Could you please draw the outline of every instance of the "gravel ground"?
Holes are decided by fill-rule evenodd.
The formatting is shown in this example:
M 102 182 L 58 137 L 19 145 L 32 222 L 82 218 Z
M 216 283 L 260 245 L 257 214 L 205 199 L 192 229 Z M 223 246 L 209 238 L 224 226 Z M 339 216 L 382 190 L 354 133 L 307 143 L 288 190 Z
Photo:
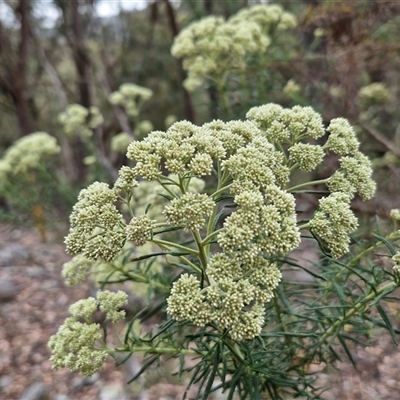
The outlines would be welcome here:
M 102 372 L 90 379 L 85 379 L 78 375 L 65 371 L 52 371 L 47 344 L 49 336 L 54 333 L 68 315 L 68 305 L 92 294 L 93 289 L 88 283 L 71 288 L 66 288 L 60 275 L 62 264 L 70 258 L 65 254 L 62 242 L 67 229 L 60 229 L 56 232 L 49 233 L 47 243 L 41 243 L 40 238 L 35 229 L 21 229 L 3 223 L 0 227 L 0 400 L 7 400 L 137 400 L 173 400 L 181 398 L 184 388 L 167 375 L 168 366 L 151 380 L 147 378 L 146 391 L 139 383 L 128 387 L 125 383 L 132 371 L 140 367 L 140 359 L 133 358 L 127 366 L 116 368 L 111 359 Z M 375 344 L 368 348 L 355 348 L 355 355 L 358 365 L 357 371 L 345 359 L 337 366 L 339 370 L 319 375 L 320 382 L 328 384 L 331 388 L 326 394 L 326 398 L 330 400 L 396 400 L 400 398 L 400 382 L 397 378 L 400 364 L 400 353 L 397 347 L 393 345 L 388 334 L 381 331 Z M 399 310 L 394 310 L 395 316 L 400 316 Z M 213 398 L 224 399 L 223 394 Z

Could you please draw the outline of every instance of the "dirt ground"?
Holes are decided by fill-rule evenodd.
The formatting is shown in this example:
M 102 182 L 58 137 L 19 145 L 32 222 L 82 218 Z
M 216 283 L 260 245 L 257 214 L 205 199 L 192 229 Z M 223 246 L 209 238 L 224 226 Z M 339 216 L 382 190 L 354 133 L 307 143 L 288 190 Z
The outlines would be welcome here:
M 47 243 L 41 242 L 40 236 L 34 228 L 24 229 L 7 224 L 0 224 L 0 400 L 7 400 L 137 400 L 173 400 L 182 398 L 184 387 L 167 380 L 162 373 L 146 383 L 146 388 L 137 383 L 129 386 L 125 384 L 131 371 L 140 367 L 140 359 L 132 359 L 128 366 L 115 367 L 111 359 L 102 372 L 90 379 L 65 371 L 52 371 L 47 344 L 49 336 L 55 333 L 68 315 L 68 306 L 78 300 L 92 295 L 94 288 L 88 283 L 71 288 L 65 286 L 60 274 L 62 264 L 70 258 L 64 251 L 63 238 L 67 231 L 65 227 L 48 233 Z M 326 400 L 400 400 L 400 382 L 398 375 L 400 364 L 400 350 L 392 343 L 388 334 L 383 331 L 378 333 L 376 342 L 372 347 L 355 349 L 355 359 L 359 363 L 356 371 L 349 362 L 344 361 L 338 365 L 338 371 L 319 375 L 320 382 L 328 384 L 331 388 L 326 394 Z M 224 395 L 214 397 L 222 400 Z

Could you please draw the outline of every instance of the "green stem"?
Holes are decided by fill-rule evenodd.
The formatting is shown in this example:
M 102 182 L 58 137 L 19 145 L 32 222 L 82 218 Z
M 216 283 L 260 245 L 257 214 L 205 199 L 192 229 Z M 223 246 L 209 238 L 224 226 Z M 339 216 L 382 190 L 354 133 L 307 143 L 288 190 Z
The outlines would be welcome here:
M 190 248 L 179 244 L 160 239 L 154 239 L 154 238 L 149 241 L 151 242 L 169 250 L 172 248 L 174 249 L 178 249 L 186 252 L 195 256 L 199 256 L 199 251 Z
M 216 190 L 211 197 L 215 200 L 217 196 L 227 190 L 232 184 L 224 186 L 227 178 L 227 173 L 221 169 L 220 163 L 218 160 L 217 165 L 218 186 Z M 217 204 L 215 204 L 213 208 L 213 212 L 208 221 L 206 234 L 206 238 L 201 242 L 201 246 L 205 246 L 204 250 L 207 256 L 209 255 L 210 251 L 210 244 L 208 244 L 206 239 L 210 239 L 210 235 L 215 235 L 212 231 L 214 227 L 214 224 L 217 211 Z
M 240 363 L 245 364 L 245 360 L 244 356 L 239 347 L 237 343 L 235 341 L 232 346 L 232 347 L 234 350 L 234 354 L 236 358 L 237 358 Z
M 309 223 L 306 224 L 298 226 L 298 229 L 301 230 L 309 229 Z
M 378 247 L 384 244 L 382 241 L 377 241 L 377 242 L 373 244 L 373 245 L 362 251 L 349 262 L 347 266 L 352 267 L 355 265 L 369 253 Z M 400 235 L 397 231 L 395 232 L 390 233 L 392 234 L 387 235 L 385 239 L 390 241 L 393 240 L 400 239 Z M 336 280 L 342 276 L 347 269 L 348 268 L 343 268 L 342 270 L 335 275 L 334 279 Z
M 135 347 L 119 349 L 109 349 L 111 352 L 120 351 L 124 352 L 129 351 L 133 353 L 141 352 L 153 354 L 165 354 L 178 353 L 186 355 L 197 355 L 201 352 L 190 349 L 179 349 L 168 347 L 157 347 L 145 346 L 141 346 L 139 347 Z
M 183 256 L 179 256 L 179 258 L 192 268 L 200 277 L 202 274 L 202 270 L 197 266 L 185 257 Z
M 214 199 L 220 194 L 229 189 L 232 185 L 232 184 L 233 183 L 229 184 L 223 187 L 216 190 L 212 195 L 212 196 Z
M 325 179 L 317 180 L 304 183 L 297 185 L 287 189 L 287 192 L 292 192 L 299 189 L 310 186 L 316 186 L 314 185 L 324 184 L 328 182 L 329 181 L 329 177 Z
M 291 173 L 298 168 L 299 168 L 299 163 L 296 163 L 290 167 L 289 172 Z
M 159 183 L 164 189 L 165 190 L 173 197 L 176 198 L 176 194 L 171 191 L 167 186 L 167 185 L 162 184 L 164 183 L 159 182 Z
M 320 342 L 322 343 L 330 336 L 341 326 L 357 312 L 363 307 L 367 305 L 368 303 L 376 298 L 385 291 L 389 289 L 397 287 L 397 285 L 394 281 L 377 290 L 372 292 L 364 298 L 352 308 L 349 310 L 340 318 L 334 323 L 332 325 L 321 337 Z
M 203 270 L 204 271 L 206 271 L 207 264 L 207 260 L 208 258 L 204 248 L 204 246 L 202 242 L 202 239 L 198 231 L 194 231 L 193 229 L 192 233 L 198 248 L 198 252 L 197 254 L 200 260 Z
M 277 318 L 282 330 L 282 332 L 286 332 L 285 325 L 283 322 L 281 314 L 281 310 L 276 296 L 274 296 L 273 299 L 274 307 Z M 284 339 L 289 349 L 291 347 L 291 343 L 289 338 L 286 334 Z
M 147 277 L 142 275 L 136 274 L 130 271 L 126 271 L 125 269 L 114 264 L 112 264 L 112 267 L 117 271 L 124 275 L 132 281 L 136 282 L 145 283 L 151 286 L 156 287 L 164 291 L 168 290 L 169 292 L 169 286 L 168 288 L 164 285 L 158 282 L 154 281 L 153 281 Z
M 226 96 L 226 92 L 224 87 L 226 78 L 223 75 L 222 78 L 218 80 L 214 80 L 217 86 L 218 93 L 221 100 L 221 102 L 222 108 L 226 118 L 230 117 L 229 116 L 229 105 Z
M 211 233 L 204 238 L 201 243 L 202 243 L 203 247 L 204 245 L 208 245 L 210 240 L 211 239 L 216 236 L 221 232 L 224 230 L 221 228 Z
M 378 241 L 373 245 L 364 250 L 355 257 L 353 258 L 349 264 L 351 266 L 357 264 L 360 259 L 364 258 L 364 256 L 383 244 L 385 244 L 381 241 Z M 389 241 L 400 239 L 400 235 L 398 231 L 394 232 L 393 232 L 388 235 L 387 235 L 385 239 Z

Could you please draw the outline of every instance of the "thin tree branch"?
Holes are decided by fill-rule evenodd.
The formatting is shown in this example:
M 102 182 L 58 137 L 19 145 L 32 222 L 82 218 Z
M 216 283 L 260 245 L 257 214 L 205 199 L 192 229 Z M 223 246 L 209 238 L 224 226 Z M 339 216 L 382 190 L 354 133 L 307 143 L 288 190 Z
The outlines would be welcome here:
M 366 123 L 358 120 L 358 124 L 370 135 L 377 141 L 380 143 L 384 146 L 390 151 L 397 156 L 400 157 L 400 149 L 398 149 L 396 145 L 379 132 L 373 127 Z

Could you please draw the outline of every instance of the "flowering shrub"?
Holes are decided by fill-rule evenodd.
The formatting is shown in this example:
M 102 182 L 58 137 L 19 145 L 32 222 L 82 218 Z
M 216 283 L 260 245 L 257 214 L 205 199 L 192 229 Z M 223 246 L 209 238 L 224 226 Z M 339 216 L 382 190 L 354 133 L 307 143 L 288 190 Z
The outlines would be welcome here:
M 41 166 L 46 160 L 59 153 L 61 149 L 60 149 L 55 138 L 44 132 L 35 132 L 16 141 L 5 153 L 3 157 L 0 161 L 0 178 L 5 180 L 8 177 L 16 177 L 19 175 L 25 175 L 30 171 L 40 169 Z
M 296 26 L 296 19 L 294 15 L 284 11 L 280 5 L 258 5 L 251 8 L 244 8 L 226 21 L 222 17 L 210 16 L 191 24 L 180 32 L 176 38 L 171 49 L 172 55 L 183 60 L 183 68 L 188 71 L 188 77 L 183 84 L 191 92 L 203 84 L 207 78 L 217 82 L 220 87 L 224 85 L 229 73 L 240 71 L 244 71 L 247 65 L 246 61 L 253 55 L 264 54 L 271 41 L 270 35 L 276 30 L 285 30 Z
M 121 85 L 118 91 L 113 92 L 109 97 L 110 104 L 113 104 L 123 106 L 129 116 L 134 119 L 139 116 L 139 113 L 143 103 L 150 99 L 152 95 L 152 91 L 150 89 L 143 87 L 130 83 L 126 83 Z
M 45 222 L 43 206 L 51 195 L 51 188 L 60 189 L 54 183 L 56 179 L 48 173 L 46 168 L 54 159 L 56 155 L 60 153 L 61 149 L 57 142 L 56 138 L 44 132 L 35 132 L 15 141 L 13 145 L 6 150 L 3 156 L 0 160 L 0 196 L 4 196 L 10 209 L 15 209 L 17 215 L 21 215 L 25 217 L 27 213 L 31 215 L 40 231 L 43 239 L 45 239 L 45 230 L 44 226 Z
M 359 91 L 359 97 L 361 105 L 365 108 L 374 105 L 384 104 L 390 101 L 392 97 L 390 92 L 387 87 L 383 83 L 376 82 L 363 87 Z
M 220 16 L 208 16 L 193 22 L 182 30 L 175 38 L 171 50 L 172 55 L 182 61 L 182 67 L 188 74 L 183 84 L 188 91 L 193 93 L 194 98 L 198 97 L 198 101 L 204 102 L 204 96 L 208 94 L 210 99 L 209 110 L 211 119 L 220 118 L 227 120 L 242 117 L 249 108 L 257 104 L 274 101 L 282 97 L 282 90 L 287 80 L 279 66 L 283 61 L 290 62 L 297 52 L 295 43 L 298 38 L 294 32 L 292 37 L 288 31 L 297 25 L 296 17 L 291 13 L 284 10 L 281 5 L 268 5 L 260 4 L 250 7 L 245 7 L 227 19 Z M 296 89 L 293 85 L 289 88 L 290 96 L 285 92 L 284 98 L 291 97 Z M 299 96 L 296 92 L 294 99 L 298 102 Z
M 365 200 L 372 198 L 375 189 L 370 162 L 359 150 L 359 143 L 350 124 L 342 118 L 333 119 L 325 130 L 320 115 L 309 107 L 283 108 L 275 103 L 249 109 L 246 121 L 214 121 L 198 126 L 186 121 L 176 122 L 166 132 L 154 131 L 141 141 L 134 141 L 128 146 L 127 155 L 134 165 L 122 167 L 113 188 L 97 181 L 82 191 L 70 217 L 71 229 L 65 241 L 68 252 L 75 257 L 62 268 L 68 285 L 82 282 L 90 270 L 107 264 L 110 272 L 103 283 L 139 282 L 148 285 L 148 292 L 162 298 L 160 306 L 142 311 L 125 326 L 115 323 L 123 321 L 126 313 L 120 310 L 129 300 L 123 292 L 99 291 L 97 297 L 80 301 L 69 308 L 72 315 L 49 341 L 54 368 L 65 367 L 89 376 L 101 368 L 108 354 L 144 352 L 148 358 L 139 374 L 165 354 L 180 358 L 179 375 L 185 370 L 185 356 L 195 355 L 200 358 L 188 385 L 197 382 L 202 399 L 218 387 L 213 382 L 218 377 L 222 383 L 218 386 L 229 392 L 230 399 L 236 391 L 243 398 L 257 398 L 264 392 L 275 398 L 280 398 L 279 390 L 287 389 L 306 396 L 313 390 L 312 380 L 307 371 L 311 362 L 332 361 L 334 357 L 333 340 L 336 336 L 348 352 L 341 331 L 354 315 L 365 312 L 371 302 L 394 290 L 398 280 L 382 288 L 377 288 L 388 276 L 382 271 L 374 274 L 374 282 L 363 287 L 369 270 L 354 273 L 363 280 L 354 284 L 349 275 L 353 273 L 354 259 L 334 261 L 349 251 L 350 235 L 357 227 L 357 220 L 350 207 L 350 200 L 358 195 Z M 301 232 L 316 239 L 330 266 L 320 271 L 308 271 L 315 279 L 308 288 L 282 278 L 282 269 L 289 265 L 308 270 L 293 258 L 293 251 L 301 245 Z M 318 205 L 309 219 L 300 219 L 296 196 L 305 191 L 320 194 Z M 338 170 L 319 181 L 307 181 L 307 173 L 317 168 L 327 155 L 338 157 Z M 119 330 L 116 346 L 111 345 L 91 315 L 98 309 L 106 313 L 106 319 Z M 161 309 L 165 312 L 158 316 L 166 319 L 155 334 L 147 329 L 140 335 L 131 328 L 136 318 L 143 322 Z M 304 180 L 293 184 L 295 170 Z M 376 248 L 375 244 L 360 254 L 364 256 Z M 337 292 L 340 300 L 339 305 L 331 301 Z M 140 250 L 141 246 L 148 246 L 145 255 Z M 395 232 L 389 239 L 398 238 Z M 382 238 L 379 244 L 389 242 Z
M 70 104 L 65 111 L 59 114 L 58 119 L 61 125 L 63 130 L 67 136 L 80 136 L 86 139 L 90 138 L 93 134 L 93 130 L 99 126 L 103 123 L 103 118 L 98 108 L 93 106 L 88 109 L 79 104 Z

